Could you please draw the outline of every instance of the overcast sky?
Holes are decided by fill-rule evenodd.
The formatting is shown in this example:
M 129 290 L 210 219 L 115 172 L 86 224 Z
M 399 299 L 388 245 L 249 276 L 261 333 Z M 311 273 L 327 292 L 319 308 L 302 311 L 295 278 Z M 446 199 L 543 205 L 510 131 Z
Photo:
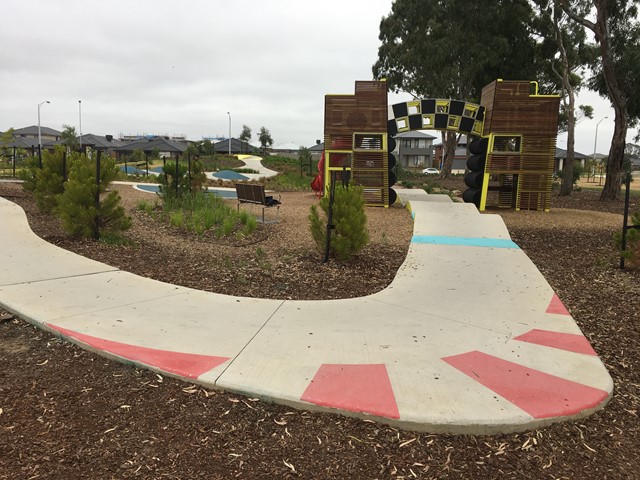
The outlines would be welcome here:
M 372 79 L 371 68 L 377 57 L 379 22 L 391 9 L 392 0 L 324 0 L 318 3 L 299 0 L 189 0 L 182 2 L 159 0 L 101 0 L 3 0 L 0 34 L 0 131 L 37 124 L 37 105 L 47 99 L 52 103 L 41 106 L 41 125 L 61 130 L 64 123 L 79 128 L 79 99 L 82 103 L 82 132 L 98 134 L 185 134 L 191 140 L 228 135 L 230 111 L 232 136 L 238 136 L 244 123 L 252 128 L 254 142 L 261 125 L 269 129 L 276 145 L 292 142 L 298 145 L 310 146 L 323 137 L 324 94 L 353 94 L 354 81 Z M 606 102 L 593 95 L 583 102 L 595 106 L 595 118 L 578 125 L 576 150 L 592 154 L 597 120 L 607 116 L 598 129 L 598 151 L 606 154 L 613 130 L 613 112 Z M 410 97 L 390 95 L 390 104 Z M 557 146 L 566 148 L 566 140 L 560 137 Z

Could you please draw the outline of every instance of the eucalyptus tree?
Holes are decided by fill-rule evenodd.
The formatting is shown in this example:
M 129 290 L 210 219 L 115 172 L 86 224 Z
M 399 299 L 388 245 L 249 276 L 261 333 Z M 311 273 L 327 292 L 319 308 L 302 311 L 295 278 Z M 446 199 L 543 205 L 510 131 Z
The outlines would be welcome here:
M 621 186 L 625 155 L 626 134 L 629 126 L 635 126 L 640 118 L 640 49 L 640 22 L 638 18 L 638 0 L 559 0 L 561 7 L 572 20 L 591 30 L 599 46 L 600 61 L 595 65 L 595 73 L 589 85 L 602 95 L 609 98 L 615 113 L 614 130 L 607 163 L 607 173 L 604 187 L 601 196 L 601 200 L 617 200 L 621 198 Z
M 535 17 L 532 4 L 527 0 L 497 0 L 490 2 L 479 2 L 475 0 L 396 0 L 392 5 L 391 13 L 382 19 L 380 25 L 378 60 L 373 66 L 373 74 L 376 79 L 386 78 L 391 90 L 407 92 L 416 98 L 425 97 L 451 98 L 472 101 L 480 101 L 482 87 L 498 78 L 515 79 L 535 79 L 539 70 L 536 52 L 536 42 L 532 34 L 532 23 Z M 446 132 L 445 159 L 441 176 L 446 177 L 450 174 L 456 144 L 459 138 L 454 132 Z
M 267 152 L 267 149 L 273 145 L 273 140 L 269 130 L 263 126 L 262 126 L 258 135 L 258 140 L 261 145 L 262 156 L 266 156 Z
M 580 89 L 584 82 L 585 69 L 597 59 L 597 52 L 594 45 L 588 42 L 585 28 L 581 25 L 571 21 L 559 6 L 559 0 L 536 0 L 539 10 L 539 17 L 534 24 L 541 37 L 539 58 L 548 58 L 548 61 L 541 64 L 544 68 L 545 78 L 549 83 L 552 90 L 561 92 L 561 108 L 559 122 L 559 131 L 567 131 L 567 160 L 563 167 L 563 176 L 559 196 L 570 195 L 573 187 L 573 173 L 575 162 L 575 126 L 581 119 L 593 117 L 593 107 L 581 105 L 576 108 L 575 95 Z
M 63 126 L 63 130 L 61 134 L 61 139 L 63 144 L 67 147 L 68 151 L 73 151 L 79 148 L 79 144 L 75 127 L 65 124 Z
M 246 143 L 248 144 L 251 139 L 252 135 L 252 131 L 250 127 L 246 125 L 243 125 L 242 130 L 239 136 L 239 139 L 242 143 L 242 147 L 244 150 L 244 144 Z

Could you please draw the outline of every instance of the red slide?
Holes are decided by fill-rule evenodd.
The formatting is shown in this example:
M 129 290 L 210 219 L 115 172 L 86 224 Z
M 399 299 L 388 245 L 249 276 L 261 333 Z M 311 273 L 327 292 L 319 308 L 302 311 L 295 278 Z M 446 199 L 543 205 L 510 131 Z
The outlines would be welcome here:
M 318 164 L 318 173 L 310 185 L 313 190 L 317 192 L 322 192 L 324 187 L 323 182 L 324 161 L 325 159 L 324 151 L 323 150 L 320 160 Z

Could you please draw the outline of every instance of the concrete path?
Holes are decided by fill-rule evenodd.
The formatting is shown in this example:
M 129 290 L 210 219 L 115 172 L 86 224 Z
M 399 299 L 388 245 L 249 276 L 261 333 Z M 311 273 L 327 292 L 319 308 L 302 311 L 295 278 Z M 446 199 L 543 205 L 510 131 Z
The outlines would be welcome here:
M 512 241 L 500 216 L 480 214 L 473 205 L 450 202 L 448 197 L 415 190 L 398 191 L 414 215 L 414 235 L 406 259 L 389 288 L 367 297 L 328 301 L 288 301 L 245 298 L 207 293 L 139 277 L 59 249 L 32 234 L 21 208 L 0 198 L 0 305 L 35 324 L 100 354 L 210 387 L 215 387 L 301 408 L 337 412 L 422 431 L 460 433 L 492 433 L 525 430 L 556 421 L 581 417 L 603 407 L 612 395 L 613 383 L 603 364 L 547 282 L 526 255 Z
M 279 172 L 268 169 L 261 164 L 262 158 L 257 156 L 249 155 L 237 155 L 238 159 L 245 163 L 245 168 L 251 169 L 256 171 L 259 173 L 242 173 L 241 175 L 249 180 L 257 180 L 264 178 L 272 177 L 278 174 Z M 215 180 L 238 181 L 231 179 L 216 177 L 216 172 L 206 172 L 207 178 Z

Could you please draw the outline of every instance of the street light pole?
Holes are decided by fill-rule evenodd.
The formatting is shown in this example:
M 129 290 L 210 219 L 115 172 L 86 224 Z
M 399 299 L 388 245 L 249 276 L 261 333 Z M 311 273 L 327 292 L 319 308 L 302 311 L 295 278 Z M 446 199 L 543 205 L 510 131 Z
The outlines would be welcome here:
M 79 105 L 79 142 L 80 148 L 82 151 L 82 130 L 81 111 L 81 100 L 78 101 Z
M 604 116 L 601 120 L 597 122 L 594 141 L 594 154 L 593 152 L 594 169 L 595 169 L 597 144 L 598 130 L 599 126 L 602 121 L 608 118 L 608 116 Z M 602 179 L 601 170 L 600 175 L 599 183 L 601 183 Z M 594 172 L 594 178 L 595 176 L 595 171 Z M 595 182 L 595 177 L 594 180 Z
M 606 116 L 601 119 L 601 120 L 597 122 L 595 134 L 594 144 L 594 148 L 593 159 L 595 163 L 596 157 L 597 140 L 598 134 L 598 130 L 600 123 L 609 117 Z
M 229 117 L 229 132 L 228 147 L 228 151 L 229 157 L 231 154 L 231 117 L 230 112 L 227 112 L 227 113 Z
M 41 150 L 42 146 L 41 137 L 41 129 L 40 112 L 40 108 L 44 103 L 48 104 L 51 102 L 47 100 L 40 103 L 39 102 L 37 110 L 38 112 L 38 144 L 39 160 L 40 168 L 42 168 L 42 159 Z

